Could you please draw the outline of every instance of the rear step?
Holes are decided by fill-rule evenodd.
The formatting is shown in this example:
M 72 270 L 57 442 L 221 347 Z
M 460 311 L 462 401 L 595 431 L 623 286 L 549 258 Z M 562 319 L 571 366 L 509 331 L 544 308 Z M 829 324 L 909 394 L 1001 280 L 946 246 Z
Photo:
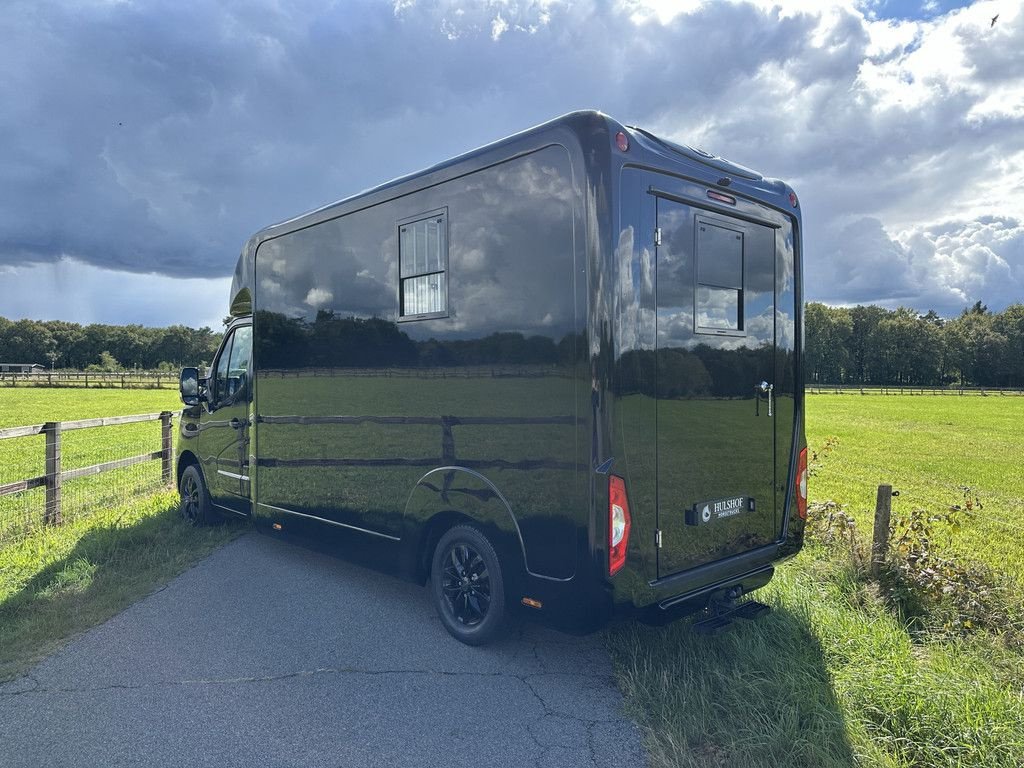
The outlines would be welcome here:
M 770 606 L 754 600 L 749 600 L 732 607 L 727 603 L 714 602 L 707 607 L 708 617 L 692 623 L 692 629 L 695 633 L 707 635 L 715 634 L 724 630 L 737 618 L 752 620 L 771 611 Z

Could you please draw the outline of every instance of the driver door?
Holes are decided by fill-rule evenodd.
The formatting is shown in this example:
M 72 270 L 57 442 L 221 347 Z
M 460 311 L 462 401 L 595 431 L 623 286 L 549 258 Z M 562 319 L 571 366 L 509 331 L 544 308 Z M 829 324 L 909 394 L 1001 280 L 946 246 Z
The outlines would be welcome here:
M 245 515 L 250 513 L 249 490 L 249 406 L 251 399 L 251 326 L 239 326 L 234 329 L 223 345 L 213 368 L 213 374 L 208 383 L 207 415 L 203 420 L 201 441 L 204 457 L 203 464 L 210 491 L 212 503 L 219 509 Z

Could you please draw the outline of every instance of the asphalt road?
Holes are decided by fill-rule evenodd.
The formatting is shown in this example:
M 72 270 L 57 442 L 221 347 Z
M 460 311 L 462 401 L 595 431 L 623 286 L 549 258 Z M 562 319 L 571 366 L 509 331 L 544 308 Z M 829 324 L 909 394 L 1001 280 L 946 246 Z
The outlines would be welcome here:
M 448 637 L 422 588 L 286 543 L 249 533 L 108 622 L 88 632 L 14 682 L 0 685 L 0 764 L 6 768 L 26 766 L 335 766 L 436 766 L 478 768 L 490 766 L 642 766 L 645 761 L 636 728 L 624 718 L 607 654 L 597 637 L 576 638 L 533 626 L 513 627 L 509 638 L 487 648 L 468 648 Z

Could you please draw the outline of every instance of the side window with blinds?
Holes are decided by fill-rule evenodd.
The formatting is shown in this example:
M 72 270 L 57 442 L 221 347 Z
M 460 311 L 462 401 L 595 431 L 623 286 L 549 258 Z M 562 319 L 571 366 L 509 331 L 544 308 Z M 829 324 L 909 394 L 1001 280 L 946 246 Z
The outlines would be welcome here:
M 448 316 L 448 288 L 447 284 L 448 246 L 447 209 L 441 209 L 399 222 L 399 246 L 400 280 L 399 292 L 400 320 L 411 320 Z

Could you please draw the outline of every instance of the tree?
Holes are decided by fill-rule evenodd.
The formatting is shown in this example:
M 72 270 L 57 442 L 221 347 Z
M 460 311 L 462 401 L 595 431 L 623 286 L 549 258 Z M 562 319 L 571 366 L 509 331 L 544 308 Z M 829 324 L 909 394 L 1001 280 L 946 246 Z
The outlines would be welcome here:
M 993 318 L 993 329 L 1006 338 L 1007 348 L 1005 366 L 1008 386 L 1024 387 L 1024 304 L 1017 303 L 1009 306 L 1004 311 Z
M 108 372 L 114 372 L 122 370 L 122 366 L 112 354 L 108 351 L 102 351 L 99 356 L 98 363 L 89 366 L 87 370 L 92 370 Z
M 880 369 L 881 362 L 877 351 L 872 346 L 870 338 L 878 324 L 888 314 L 886 309 L 873 305 L 867 306 L 858 305 L 850 310 L 852 329 L 849 352 L 852 371 L 852 381 L 858 383 L 884 383 L 883 375 Z
M 805 315 L 806 338 L 805 345 L 805 361 L 810 381 L 821 383 L 841 383 L 848 379 L 850 363 L 850 341 L 853 331 L 853 322 L 848 308 L 831 307 L 818 303 L 809 303 L 806 308 Z
M 937 326 L 924 320 L 912 310 L 901 307 L 879 321 L 870 337 L 880 368 L 881 380 L 888 383 L 919 385 L 933 385 L 941 383 L 941 332 Z
M 984 311 L 977 311 L 977 303 L 974 308 L 966 310 L 960 316 L 951 322 L 953 337 L 958 344 L 957 367 L 959 371 L 961 383 L 983 386 L 995 386 L 1004 385 L 1012 376 L 1012 366 L 1008 359 L 1010 344 L 1008 338 L 995 328 L 995 316 Z

